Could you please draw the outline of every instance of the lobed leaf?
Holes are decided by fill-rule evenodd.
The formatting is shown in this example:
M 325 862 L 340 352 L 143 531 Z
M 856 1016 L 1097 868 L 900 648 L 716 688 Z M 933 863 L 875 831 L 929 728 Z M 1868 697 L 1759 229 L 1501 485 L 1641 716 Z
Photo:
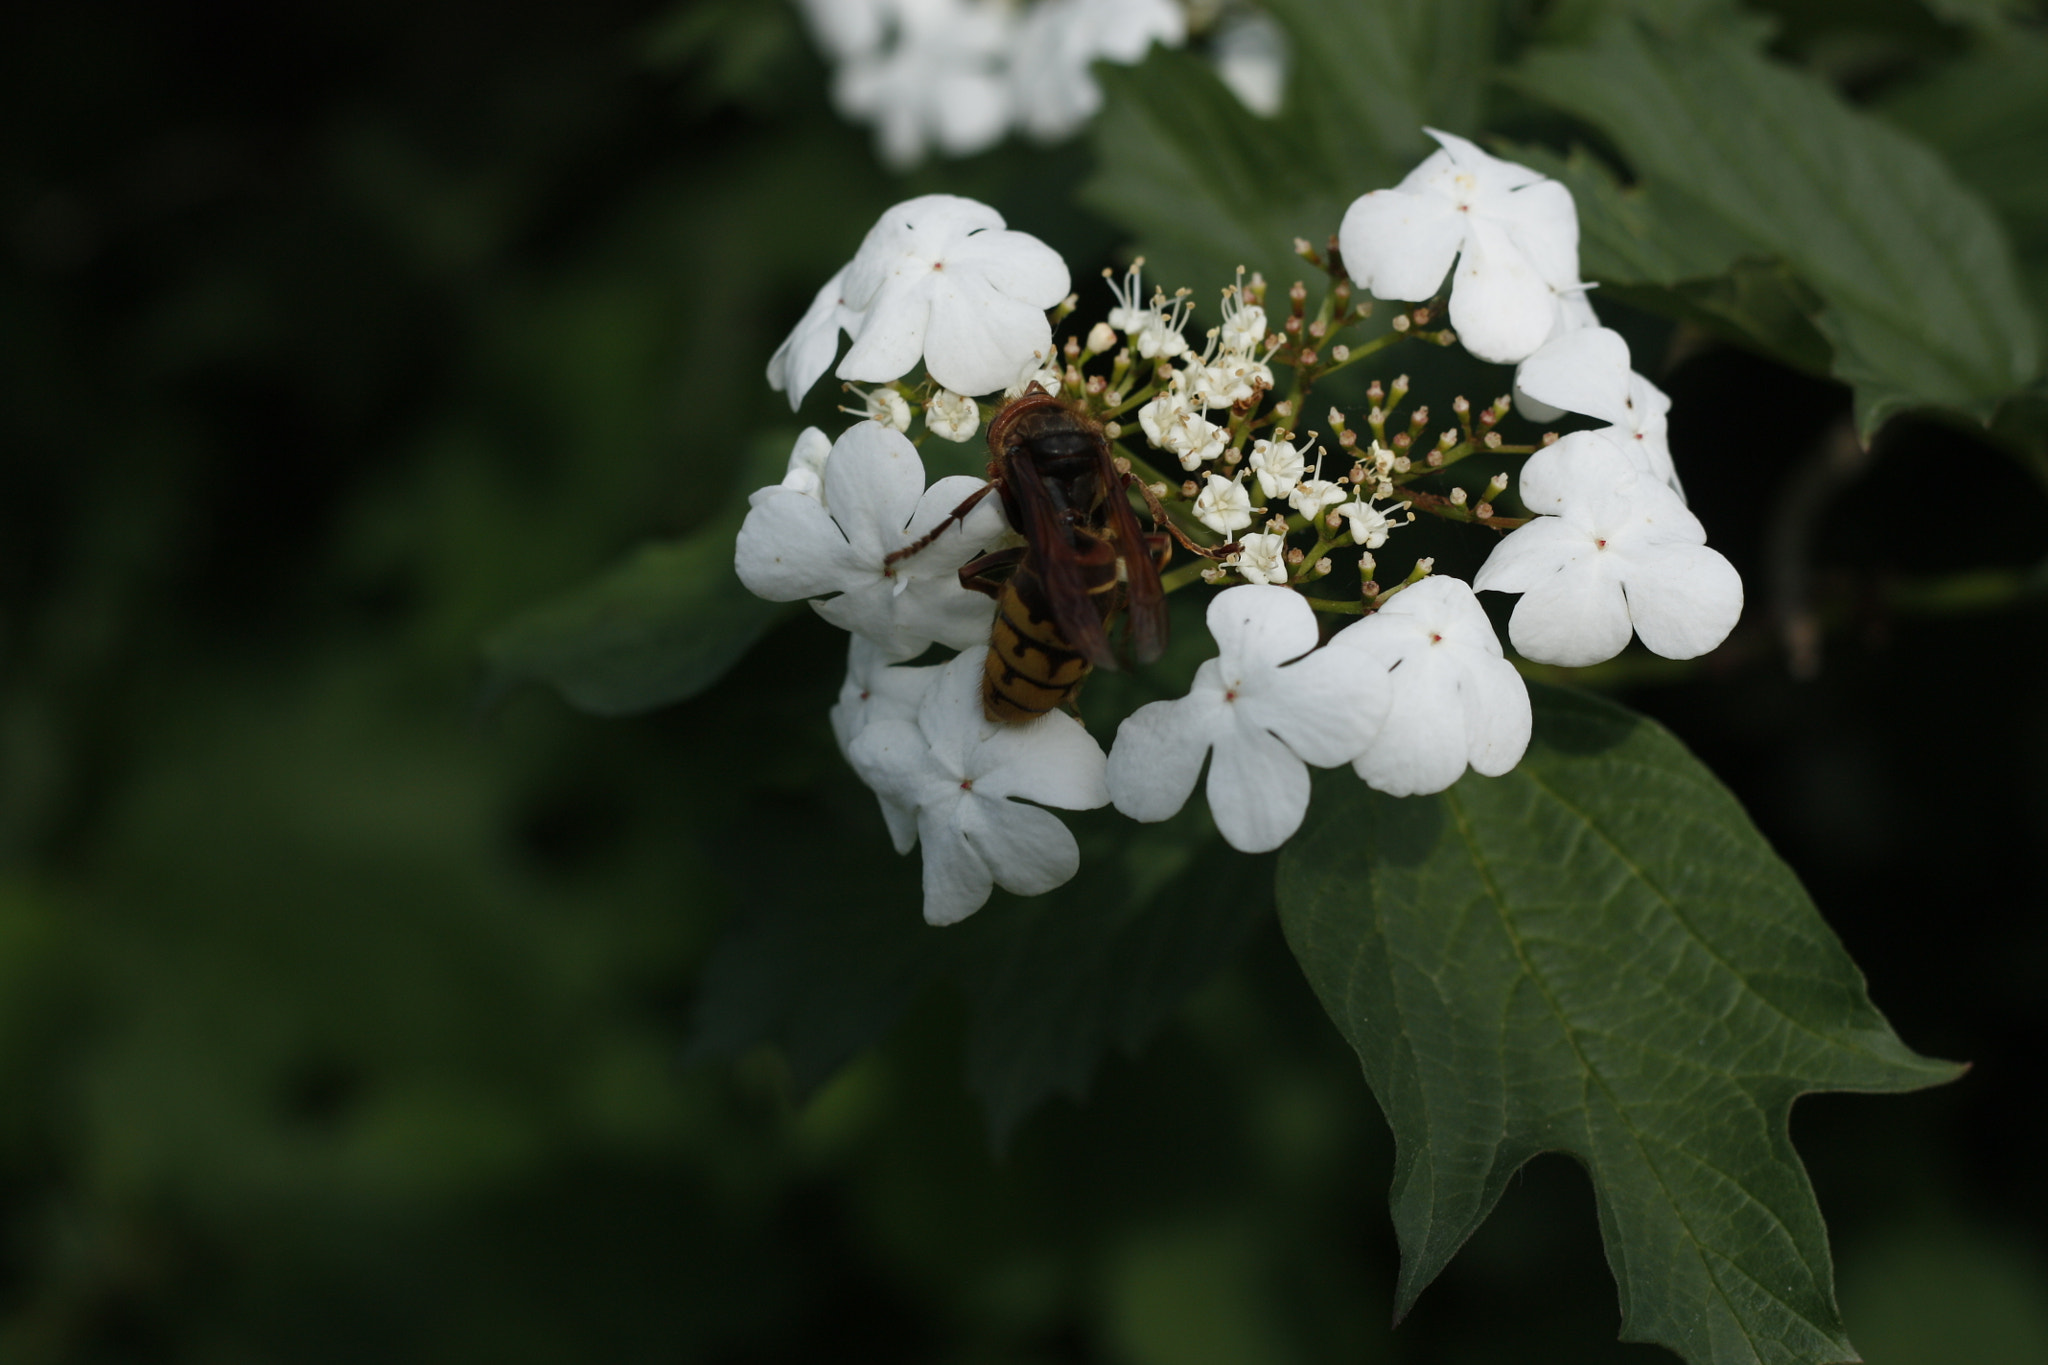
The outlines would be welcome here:
M 1612 22 L 1585 44 L 1533 48 L 1507 79 L 1522 93 L 1584 119 L 1617 146 L 1636 177 L 1633 222 L 1606 219 L 1618 199 L 1606 190 L 1581 197 L 1589 247 L 1586 272 L 1611 283 L 1673 285 L 1722 275 L 1743 258 L 1782 261 L 1820 301 L 1812 321 L 1833 347 L 1832 373 L 1854 389 L 1859 428 L 1866 439 L 1889 415 L 1912 407 L 1945 407 L 1987 422 L 2002 400 L 2036 376 L 2039 358 L 2035 324 L 2023 302 L 2009 245 L 1986 206 L 1929 149 L 1875 117 L 1854 110 L 1821 82 L 1772 62 L 1747 39 L 1704 24 L 1681 35 L 1652 34 L 1630 23 Z
M 1610 703 L 1535 685 L 1536 737 L 1520 768 L 1498 779 L 1469 776 L 1439 798 L 1399 800 L 1374 793 L 1341 771 L 1322 782 L 1306 828 L 1282 853 L 1277 894 L 1284 931 L 1319 998 L 1358 1055 L 1397 1140 L 1392 1209 L 1404 1256 L 1396 1308 L 1403 1313 L 1489 1213 L 1517 1168 L 1540 1151 L 1568 1152 L 1590 1171 L 1628 1339 L 1662 1343 L 1697 1365 L 1854 1360 L 1838 1316 L 1823 1220 L 1787 1132 L 1795 1097 L 1817 1090 L 1901 1091 L 1949 1080 L 1959 1069 L 1912 1054 L 1870 1003 L 1861 977 L 1792 874 L 1729 794 L 1667 731 Z
M 643 546 L 630 560 L 597 580 L 531 609 L 486 639 L 483 650 L 489 671 L 483 692 L 487 705 L 521 681 L 551 685 L 577 709 L 608 716 L 634 714 L 689 699 L 719 679 L 790 606 L 761 600 L 741 586 L 731 567 L 737 524 L 721 520 L 678 543 Z
M 481 647 L 487 669 L 479 703 L 487 709 L 522 682 L 550 685 L 577 709 L 605 716 L 630 715 L 687 700 L 712 685 L 743 657 L 766 630 L 795 607 L 758 599 L 738 582 L 733 566 L 733 546 L 746 509 L 743 493 L 775 479 L 791 445 L 786 433 L 764 435 L 742 463 L 737 494 L 694 533 L 679 541 L 642 546 L 629 560 L 600 577 L 527 610 L 489 636 Z

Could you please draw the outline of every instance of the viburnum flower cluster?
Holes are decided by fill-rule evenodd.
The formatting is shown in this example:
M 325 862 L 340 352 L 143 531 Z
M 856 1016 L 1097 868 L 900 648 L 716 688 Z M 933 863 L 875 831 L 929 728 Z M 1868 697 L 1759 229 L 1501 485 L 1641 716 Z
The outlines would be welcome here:
M 849 120 L 874 126 L 881 158 L 899 170 L 917 164 L 932 148 L 953 157 L 986 150 L 1016 128 L 1041 141 L 1058 141 L 1076 132 L 1100 107 L 1103 95 L 1089 68 L 1098 59 L 1128 66 L 1139 62 L 1155 43 L 1178 48 L 1187 38 L 1187 14 L 1178 0 L 1036 0 L 1026 5 L 1000 0 L 798 0 L 821 52 L 836 65 L 831 95 L 836 108 Z M 1242 69 L 1247 61 L 1241 40 L 1232 60 Z
M 1513 768 L 1531 737 L 1530 698 L 1474 592 L 1517 594 L 1507 634 L 1519 656 L 1535 663 L 1580 667 L 1614 657 L 1633 637 L 1663 656 L 1689 659 L 1719 645 L 1741 613 L 1742 583 L 1686 506 L 1664 433 L 1668 400 L 1632 369 L 1625 341 L 1599 324 L 1578 271 L 1576 212 L 1564 187 L 1444 133 L 1440 149 L 1397 186 L 1362 196 L 1345 215 L 1328 258 L 1301 241 L 1295 251 L 1328 277 L 1314 308 L 1302 281 L 1278 295 L 1240 268 L 1208 326 L 1193 295 L 1146 288 L 1141 261 L 1109 279 L 1103 320 L 1081 327 L 1064 261 L 982 204 L 939 194 L 888 210 L 777 351 L 767 373 L 795 407 L 852 338 L 836 369 L 866 416 L 833 440 L 814 427 L 797 439 L 784 480 L 754 493 L 734 559 L 743 584 L 773 600 L 802 600 L 853 637 L 833 729 L 846 759 L 876 795 L 898 851 L 922 845 L 926 919 L 949 924 L 977 910 L 995 886 L 1034 895 L 1074 875 L 1078 845 L 1051 809 L 1115 808 L 1141 822 L 1175 815 L 1200 783 L 1220 836 L 1242 851 L 1275 849 L 1299 830 L 1310 798 L 1309 767 L 1348 768 L 1378 791 L 1409 797 Z M 1060 709 L 1020 723 L 989 719 L 982 700 L 995 600 L 962 581 L 1061 545 L 1026 546 L 980 480 L 956 475 L 930 484 L 910 426 L 922 414 L 920 440 L 969 441 L 1013 399 L 1035 389 L 1059 398 L 1111 443 L 1113 471 L 1192 560 L 1166 569 L 1162 592 L 1214 585 L 1206 622 L 1216 648 L 1183 697 L 1144 705 L 1101 735 Z M 1308 396 L 1317 382 L 1400 345 L 1462 343 L 1481 359 L 1518 366 L 1513 403 L 1605 424 L 1508 446 L 1497 429 L 1512 403 L 1412 405 L 1406 375 L 1369 383 L 1362 413 L 1329 408 L 1311 429 Z M 1489 528 L 1497 543 L 1469 585 L 1408 550 L 1409 567 L 1384 587 L 1378 565 L 1420 517 Z M 1367 295 L 1417 304 L 1379 322 Z M 1520 456 L 1519 515 L 1507 506 L 1510 459 Z M 1157 546 L 1116 545 L 1125 563 Z

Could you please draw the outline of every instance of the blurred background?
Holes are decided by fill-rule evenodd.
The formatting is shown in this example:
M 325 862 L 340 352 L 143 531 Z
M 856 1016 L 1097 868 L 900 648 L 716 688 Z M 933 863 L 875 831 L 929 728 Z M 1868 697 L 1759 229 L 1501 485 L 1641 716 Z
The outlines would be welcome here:
M 1670 1359 L 1614 1340 L 1618 1314 L 1583 1173 L 1542 1157 L 1402 1327 L 1391 1332 L 1390 1141 L 1355 1061 L 1317 1009 L 1268 914 L 1250 917 L 1229 966 L 996 1141 L 963 1077 L 963 1000 L 936 987 L 822 1084 L 771 1046 L 706 1059 L 691 1049 L 700 968 L 739 907 L 826 896 L 915 917 L 916 861 L 890 857 L 871 803 L 833 753 L 824 717 L 842 673 L 837 632 L 793 614 L 711 692 L 635 719 L 590 719 L 536 686 L 481 708 L 479 640 L 523 609 L 704 520 L 747 481 L 745 453 L 799 425 L 761 379 L 766 356 L 884 205 L 933 189 L 980 196 L 1066 253 L 1078 282 L 1123 259 L 1119 230 L 1073 206 L 1089 150 L 1018 146 L 893 177 L 824 101 L 825 70 L 780 5 L 609 0 L 562 7 L 312 0 L 299 5 L 23 4 L 0 21 L 0 1360 L 4 1362 L 567 1361 L 1583 1362 Z M 1909 1045 L 1975 1065 L 1960 1083 L 1914 1096 L 1806 1099 L 1792 1123 L 1832 1229 L 1848 1330 L 1871 1361 L 2036 1365 L 2048 1358 L 2048 1184 L 2026 1098 L 2044 1082 L 2048 902 L 2037 842 L 2048 816 L 2048 610 L 2036 596 L 1901 612 L 1870 586 L 1903 567 L 2014 569 L 2048 557 L 2041 480 L 1963 430 L 1895 422 L 1862 469 L 1830 480 L 1845 394 L 1642 316 L 1623 323 L 1674 400 L 1673 447 L 1698 511 L 1752 585 L 1753 626 L 1701 667 L 1605 683 L 1676 730 L 1738 793 L 1810 888 Z M 1814 674 L 1796 680 L 1768 619 L 1775 519 L 1719 472 L 1776 462 L 1811 471 L 1810 562 L 1836 610 Z M 1911 76 L 1930 20 L 1903 5 L 1786 8 L 1781 50 L 1874 97 Z

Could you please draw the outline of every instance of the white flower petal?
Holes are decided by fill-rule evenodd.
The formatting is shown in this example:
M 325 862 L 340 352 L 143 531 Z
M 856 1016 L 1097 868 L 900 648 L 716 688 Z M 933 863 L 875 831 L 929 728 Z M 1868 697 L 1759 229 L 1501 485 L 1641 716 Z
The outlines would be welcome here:
M 1519 653 L 1534 661 L 1570 667 L 1586 666 L 1616 656 L 1627 644 L 1632 631 L 1628 603 L 1605 554 L 1564 569 L 1522 595 L 1510 618 L 1510 637 Z
M 1270 667 L 1308 652 L 1316 646 L 1319 636 L 1312 607 L 1296 592 L 1263 585 L 1245 585 L 1228 589 L 1212 599 L 1207 612 L 1207 625 L 1219 648 L 1219 664 L 1227 686 L 1231 674 L 1250 662 Z
M 960 922 L 985 904 L 994 887 L 994 877 L 982 854 L 964 835 L 958 805 L 920 809 L 917 828 L 923 848 L 922 880 L 924 895 L 923 917 L 930 925 L 939 926 Z
M 1470 226 L 1454 275 L 1449 305 L 1450 323 L 1467 351 L 1481 359 L 1498 363 L 1515 363 L 1530 355 L 1547 339 L 1555 320 L 1554 293 L 1501 225 L 1476 217 Z
M 735 572 L 744 586 L 756 595 L 772 601 L 790 601 L 841 590 L 861 572 L 864 561 L 819 500 L 789 489 L 773 488 L 750 508 L 735 543 Z
M 1703 545 L 1664 545 L 1655 556 L 1631 555 L 1621 580 L 1636 633 L 1653 653 L 1672 659 L 1694 658 L 1717 647 L 1735 626 L 1743 607 L 1743 587 L 1738 573 L 1725 557 Z
M 1242 852 L 1256 853 L 1278 848 L 1299 828 L 1307 809 L 1311 784 L 1305 762 L 1277 737 L 1246 726 L 1225 743 L 1216 744 L 1206 788 L 1213 819 L 1226 842 Z
M 1538 515 L 1562 515 L 1568 507 L 1585 511 L 1618 493 L 1632 490 L 1637 481 L 1637 466 L 1617 440 L 1606 430 L 1572 432 L 1532 455 L 1521 471 L 1518 490 L 1525 505 Z
M 960 835 L 971 845 L 998 884 L 1018 895 L 1041 895 L 1069 881 L 1079 869 L 1079 849 L 1073 835 L 1057 817 L 1040 808 L 1011 801 L 973 798 L 961 804 Z
M 890 382 L 908 374 L 918 363 L 924 352 L 931 311 L 929 289 L 922 292 L 888 291 L 881 293 L 863 318 L 851 349 L 841 360 L 835 372 L 840 379 L 872 383 Z
M 1346 269 L 1377 298 L 1420 302 L 1433 296 L 1439 288 L 1466 238 L 1467 222 L 1455 203 L 1438 195 L 1410 193 L 1403 189 L 1374 191 L 1352 202 L 1339 225 L 1339 244 Z
M 1213 659 L 1202 664 L 1188 697 L 1150 703 L 1138 709 L 1120 724 L 1108 757 L 1107 784 L 1113 802 L 1119 811 L 1138 822 L 1160 822 L 1178 813 L 1192 793 L 1222 719 L 1212 680 L 1216 665 Z
M 1107 805 L 1111 797 L 1106 781 L 1106 758 L 1100 746 L 1079 722 L 1063 712 L 1049 712 L 1033 720 L 1019 723 L 995 724 L 982 742 L 978 761 L 986 775 L 976 774 L 976 792 L 992 797 L 1018 797 L 1062 809 L 1085 810 Z
M 1316 767 L 1335 767 L 1351 761 L 1374 741 L 1386 716 L 1390 695 L 1382 676 L 1359 668 L 1351 655 L 1323 648 L 1276 671 L 1269 689 L 1238 703 L 1250 719 L 1282 740 L 1300 759 Z
M 1467 659 L 1458 690 L 1464 706 L 1468 759 L 1473 770 L 1490 777 L 1504 774 L 1520 762 L 1532 735 L 1533 715 L 1526 684 L 1512 664 L 1497 655 Z
M 1574 199 L 1565 184 L 1540 177 L 1512 191 L 1495 211 L 1515 246 L 1546 283 L 1557 289 L 1579 286 L 1579 227 Z M 1515 166 L 1534 177 L 1538 173 Z M 1503 167 L 1513 163 L 1496 162 Z
M 850 428 L 835 442 L 824 472 L 826 502 L 855 552 L 876 562 L 902 544 L 893 533 L 907 521 L 925 490 L 923 464 L 916 448 L 902 433 L 876 421 L 864 421 Z
M 806 312 L 772 356 L 766 371 L 771 388 L 788 393 L 792 412 L 798 409 L 805 394 L 832 363 L 842 326 L 851 332 L 859 325 L 859 315 L 846 307 L 842 296 L 846 272 L 843 268 L 820 288 Z
M 1625 340 L 1610 328 L 1594 327 L 1554 336 L 1522 363 L 1516 380 L 1521 391 L 1562 411 L 1590 416 L 1609 423 L 1627 424 L 1629 417 L 1630 354 Z
M 1594 536 L 1556 516 L 1540 516 L 1517 528 L 1497 544 L 1473 580 L 1474 591 L 1528 592 L 1581 559 L 1600 553 Z
M 1373 788 L 1395 797 L 1434 793 L 1454 784 L 1466 769 L 1471 745 L 1465 730 L 1465 714 L 1452 664 L 1433 651 L 1419 650 L 1367 649 L 1364 656 L 1388 672 L 1391 696 L 1386 722 L 1374 743 L 1352 763 L 1354 771 Z
M 967 395 L 1001 390 L 1023 366 L 1052 354 L 1051 326 L 1043 308 L 1005 295 L 984 276 L 952 273 L 935 285 L 924 349 L 927 368 L 936 382 Z

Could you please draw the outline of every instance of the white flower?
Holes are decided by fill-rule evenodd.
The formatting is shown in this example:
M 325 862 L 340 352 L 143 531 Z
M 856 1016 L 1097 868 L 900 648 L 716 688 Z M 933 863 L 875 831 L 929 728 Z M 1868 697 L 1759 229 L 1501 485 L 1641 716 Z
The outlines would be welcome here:
M 1280 585 L 1286 583 L 1290 571 L 1285 561 L 1286 537 L 1280 534 L 1255 533 L 1243 536 L 1240 541 L 1240 553 L 1227 561 L 1250 583 Z
M 1122 285 L 1117 282 L 1112 271 L 1105 266 L 1103 275 L 1118 303 L 1106 313 L 1107 326 L 1128 333 L 1134 333 L 1143 325 L 1149 313 L 1144 301 L 1142 278 L 1143 257 L 1136 257 L 1128 267 Z
M 907 432 L 911 418 L 908 401 L 894 387 L 880 387 L 870 390 L 850 386 L 862 400 L 862 408 L 841 410 L 878 422 L 898 432 Z
M 1068 881 L 1079 868 L 1078 845 L 1062 822 L 1040 806 L 1090 810 L 1108 802 L 1103 751 L 1075 719 L 1057 710 L 1022 724 L 993 722 L 983 717 L 981 695 L 984 654 L 974 649 L 945 665 L 922 699 L 915 720 L 873 719 L 850 744 L 849 757 L 858 774 L 884 801 L 915 812 L 916 835 L 923 845 L 924 918 L 933 925 L 957 923 L 983 905 L 996 884 L 1019 895 L 1038 895 Z
M 1186 353 L 1188 346 L 1182 331 L 1192 307 L 1181 294 L 1169 300 L 1162 293 L 1155 295 L 1143 316 L 1139 326 L 1131 332 L 1131 343 L 1141 357 L 1148 359 L 1172 359 Z
M 1594 326 L 1557 335 L 1521 364 L 1517 389 L 1558 410 L 1593 417 L 1613 424 L 1604 432 L 1629 452 L 1636 467 L 1684 497 L 1669 450 L 1667 428 L 1668 397 L 1632 368 L 1626 340 L 1610 329 Z
M 918 554 L 888 565 L 886 555 L 919 539 L 984 483 L 968 476 L 950 476 L 925 489 L 923 467 L 915 447 L 899 433 L 874 422 L 862 422 L 838 438 L 824 467 L 824 502 L 790 490 L 775 490 L 750 509 L 738 536 L 734 566 L 742 583 L 761 598 L 784 601 L 838 594 L 812 605 L 826 621 L 869 638 L 891 659 L 910 659 L 935 641 L 963 650 L 985 645 L 993 608 L 991 600 L 959 585 L 958 566 L 1006 539 L 998 499 L 985 496 L 964 521 L 954 525 Z
M 951 195 L 927 195 L 890 208 L 870 231 L 844 274 L 844 299 L 863 315 L 852 346 L 835 371 L 841 379 L 888 383 L 908 373 L 922 357 L 934 381 L 962 394 L 980 394 L 1003 388 L 1028 365 L 1051 354 L 1051 330 L 1044 311 L 1066 297 L 1069 272 L 1056 252 L 1029 234 L 1005 230 L 1003 217 L 990 207 Z
M 1397 524 L 1389 515 L 1410 505 L 1406 501 L 1393 505 L 1383 511 L 1360 497 L 1338 507 L 1337 512 L 1351 523 L 1350 532 L 1356 544 L 1368 550 L 1376 550 L 1383 546 L 1389 533 Z
M 1019 376 L 1005 388 L 1005 399 L 1012 400 L 1021 397 L 1035 384 L 1047 394 L 1056 395 L 1060 392 L 1063 380 L 1060 370 L 1040 367 L 1035 356 Z
M 1170 389 L 1159 392 L 1138 411 L 1139 423 L 1151 444 L 1161 449 L 1171 449 L 1169 442 L 1182 420 L 1190 414 L 1185 396 Z
M 798 437 L 793 447 L 784 476 L 780 483 L 756 490 L 749 495 L 749 506 L 757 506 L 765 499 L 786 489 L 823 502 L 823 471 L 831 450 L 831 442 L 819 428 L 809 426 Z
M 1570 333 L 1601 325 L 1588 296 L 1590 284 L 1555 290 L 1553 323 L 1544 348 Z M 1529 361 L 1526 357 L 1517 367 L 1513 398 L 1516 411 L 1528 421 L 1539 424 L 1553 423 L 1565 413 L 1564 409 L 1552 406 L 1524 392 L 1520 382 L 1523 369 Z
M 1324 508 L 1343 502 L 1351 486 L 1340 482 L 1317 478 L 1303 479 L 1288 495 L 1288 502 L 1298 513 L 1312 521 Z
M 1187 697 L 1144 705 L 1122 723 L 1113 744 L 1108 767 L 1108 790 L 1118 810 L 1144 823 L 1168 819 L 1185 804 L 1212 749 L 1206 791 L 1213 818 L 1226 841 L 1243 852 L 1275 849 L 1297 830 L 1306 812 L 1311 787 L 1305 764 L 1329 768 L 1351 760 L 1375 739 L 1386 711 L 1388 691 L 1383 678 L 1358 666 L 1353 656 L 1315 648 L 1319 634 L 1312 607 L 1292 590 L 1243 585 L 1220 593 L 1210 604 L 1207 622 L 1220 654 L 1199 667 Z
M 1627 643 L 1632 630 L 1652 652 L 1671 658 L 1692 658 L 1718 646 L 1739 619 L 1744 595 L 1739 575 L 1724 557 L 1706 546 L 1704 528 L 1667 486 L 1636 471 L 1623 448 L 1604 431 L 1571 433 L 1532 457 L 1522 472 L 1521 497 L 1538 516 L 1500 541 L 1475 579 L 1476 588 L 1523 594 L 1510 619 L 1510 636 L 1519 652 L 1534 661 L 1579 667 L 1615 656 Z
M 1471 588 L 1456 578 L 1432 575 L 1395 593 L 1372 615 L 1336 635 L 1325 653 L 1348 654 L 1363 671 L 1385 680 L 1390 692 L 1385 722 L 1374 741 L 1354 760 L 1354 771 L 1375 789 L 1397 796 L 1433 793 L 1453 785 L 1467 767 L 1491 777 L 1511 770 L 1525 751 L 1533 724 L 1526 687 L 1503 651 Z
M 1215 31 L 1211 44 L 1213 61 L 1224 84 L 1256 115 L 1269 118 L 1278 113 L 1282 101 L 1290 56 L 1286 34 L 1270 16 L 1258 10 L 1240 10 L 1226 16 Z
M 891 0 L 797 0 L 819 48 L 834 61 L 844 61 L 872 53 L 881 46 L 892 6 Z
M 1570 190 L 1528 168 L 1494 158 L 1463 138 L 1426 128 L 1442 146 L 1393 188 L 1364 195 L 1349 207 L 1339 228 L 1340 249 L 1350 274 L 1379 298 L 1417 301 L 1431 298 L 1458 257 L 1449 305 L 1450 321 L 1468 351 L 1484 360 L 1512 363 L 1536 351 L 1556 324 L 1557 291 L 1578 287 L 1578 224 Z
M 1220 534 L 1226 535 L 1250 525 L 1253 519 L 1248 494 L 1239 482 L 1211 473 L 1207 477 L 1205 486 L 1193 504 L 1196 518 Z
M 952 156 L 969 155 L 994 145 L 1008 131 L 1015 111 L 1003 69 L 1015 31 L 1008 7 L 990 0 L 891 0 L 894 43 L 845 52 L 831 91 L 836 108 L 849 119 L 875 125 L 881 158 L 896 170 L 906 169 L 920 161 L 931 145 Z M 856 31 L 856 40 L 866 40 L 866 31 Z
M 889 720 L 915 723 L 920 703 L 941 670 L 940 666 L 891 666 L 883 650 L 861 635 L 851 635 L 849 644 L 847 677 L 828 716 L 841 754 L 850 760 L 852 742 L 872 723 Z M 879 803 L 897 853 L 907 853 L 917 838 L 916 810 L 878 793 Z
M 1204 369 L 1203 385 L 1206 390 L 1206 405 L 1211 408 L 1224 407 L 1252 400 L 1262 391 L 1274 387 L 1271 369 L 1264 361 L 1254 356 L 1225 351 L 1215 361 Z
M 1218 333 L 1220 344 L 1225 354 L 1248 356 L 1259 350 L 1266 334 L 1267 319 L 1263 307 L 1247 300 L 1242 284 L 1242 272 L 1240 267 L 1239 281 L 1223 291 L 1222 310 L 1223 320 Z
M 1154 445 L 1175 455 L 1185 471 L 1192 472 L 1206 462 L 1219 458 L 1226 449 L 1227 429 L 1200 416 L 1196 403 L 1174 389 L 1168 389 L 1157 395 L 1139 411 L 1139 424 Z
M 1094 60 L 1108 60 L 1125 66 L 1139 63 L 1154 41 L 1175 48 L 1186 40 L 1185 12 L 1171 0 L 1043 0 L 1026 12 L 1017 35 L 1010 74 L 1015 105 L 1024 129 L 1039 140 L 1052 141 L 1071 136 L 1101 107 L 1102 93 L 1089 68 Z
M 1254 442 L 1247 464 L 1257 476 L 1263 494 L 1268 500 L 1289 495 L 1301 481 L 1307 469 L 1303 457 L 1291 441 L 1261 439 Z
M 796 411 L 808 390 L 830 365 L 837 350 L 839 332 L 844 329 L 852 336 L 862 322 L 859 312 L 846 306 L 843 294 L 847 269 L 842 269 L 820 288 L 806 312 L 772 356 L 766 371 L 771 388 L 788 393 L 792 411 Z
M 972 398 L 942 388 L 927 401 L 925 409 L 927 427 L 936 435 L 953 442 L 964 442 L 970 440 L 979 428 L 980 414 L 978 406 Z

